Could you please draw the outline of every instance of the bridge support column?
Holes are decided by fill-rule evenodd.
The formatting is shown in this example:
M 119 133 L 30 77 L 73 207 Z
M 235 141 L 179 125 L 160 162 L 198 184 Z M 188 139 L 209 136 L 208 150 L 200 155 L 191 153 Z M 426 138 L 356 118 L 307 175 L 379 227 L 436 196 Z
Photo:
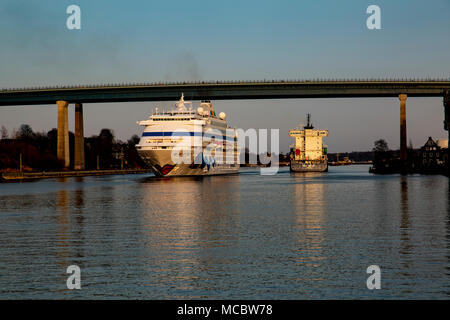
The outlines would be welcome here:
M 406 173 L 407 157 L 407 137 L 406 116 L 406 105 L 407 95 L 405 94 L 401 94 L 399 95 L 400 105 L 400 156 L 402 168 L 402 173 Z
M 83 112 L 83 107 L 81 103 L 75 103 L 75 139 L 74 144 L 75 142 L 74 150 L 75 154 L 74 155 L 74 170 L 85 170 L 84 143 L 84 135 Z
M 443 102 L 444 106 L 444 129 L 448 131 L 448 144 L 450 141 L 450 91 L 445 91 L 444 94 Z M 450 177 L 450 154 L 449 149 L 450 151 L 450 143 L 447 148 L 447 160 L 445 164 L 447 167 L 447 176 Z
M 449 130 L 450 128 L 450 91 L 448 91 L 444 93 L 444 97 L 443 101 L 444 107 L 444 129 L 450 132 Z
M 65 168 L 70 166 L 69 140 L 68 115 L 68 102 L 60 100 L 61 101 L 57 101 L 58 111 L 58 116 L 57 139 L 57 158 L 62 161 Z

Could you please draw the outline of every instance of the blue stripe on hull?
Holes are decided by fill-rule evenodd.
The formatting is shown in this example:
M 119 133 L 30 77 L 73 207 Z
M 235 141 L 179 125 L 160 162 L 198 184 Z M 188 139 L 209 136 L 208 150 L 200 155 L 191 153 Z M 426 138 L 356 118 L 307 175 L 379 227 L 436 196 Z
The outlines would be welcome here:
M 203 133 L 199 132 L 143 132 L 142 136 L 159 136 L 163 137 L 180 136 L 196 136 L 201 137 Z M 221 136 L 223 140 L 229 140 L 234 141 L 234 137 Z M 217 136 L 213 134 L 209 134 L 205 133 L 204 136 L 207 137 L 215 137 L 219 138 Z

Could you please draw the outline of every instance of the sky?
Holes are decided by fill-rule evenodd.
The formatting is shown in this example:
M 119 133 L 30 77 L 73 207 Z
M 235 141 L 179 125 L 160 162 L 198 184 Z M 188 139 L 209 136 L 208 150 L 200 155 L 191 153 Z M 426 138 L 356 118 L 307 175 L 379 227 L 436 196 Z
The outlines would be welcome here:
M 413 0 L 367 1 L 359 0 L 273 1 L 213 1 L 162 1 L 138 0 L 122 1 L 100 0 L 1 0 L 0 7 L 0 88 L 65 85 L 123 83 L 162 81 L 296 79 L 417 78 L 450 78 L 450 0 L 417 1 Z M 216 111 L 225 111 L 230 126 L 241 128 L 280 128 L 280 148 L 285 153 L 292 142 L 287 132 L 305 121 L 306 113 L 311 113 L 315 127 L 329 130 L 329 137 L 325 140 L 330 152 L 370 151 L 376 138 L 384 138 L 394 150 L 399 147 L 399 100 L 392 98 L 341 99 L 309 99 L 213 101 Z M 96 134 L 103 128 L 111 128 L 119 139 L 125 140 L 142 131 L 135 121 L 146 119 L 154 106 L 170 107 L 170 102 L 84 104 L 85 136 Z M 417 147 L 423 145 L 428 137 L 443 138 L 448 134 L 443 129 L 443 107 L 441 98 L 409 98 L 407 102 L 408 139 Z M 24 123 L 31 125 L 35 131 L 48 131 L 57 125 L 56 105 L 0 107 L 0 126 L 4 125 L 10 132 Z M 81 8 L 81 30 L 68 30 L 66 8 L 73 3 Z M 369 30 L 366 26 L 368 5 L 378 5 L 381 10 L 381 30 Z M 72 105 L 69 118 L 70 130 L 74 128 Z

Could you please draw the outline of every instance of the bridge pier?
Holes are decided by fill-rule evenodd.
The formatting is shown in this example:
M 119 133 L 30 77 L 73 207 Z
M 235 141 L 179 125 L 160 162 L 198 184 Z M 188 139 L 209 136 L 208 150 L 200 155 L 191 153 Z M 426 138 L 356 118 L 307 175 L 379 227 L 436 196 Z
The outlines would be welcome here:
M 444 129 L 449 132 L 448 133 L 448 144 L 450 141 L 450 91 L 445 91 L 444 94 L 443 98 L 444 110 Z M 447 148 L 447 154 L 446 161 L 445 165 L 447 166 L 447 174 L 449 178 L 450 176 L 450 154 L 449 149 L 450 151 L 450 143 Z
M 84 142 L 84 135 L 83 112 L 83 105 L 80 103 L 75 103 L 75 139 L 74 144 L 75 142 L 74 150 L 75 154 L 74 155 L 74 170 L 85 170 Z
M 57 158 L 62 161 L 65 168 L 70 166 L 69 140 L 68 115 L 68 107 L 69 103 L 66 101 L 60 100 L 56 102 L 58 107 L 58 114 L 57 137 Z
M 444 108 L 444 128 L 447 132 L 448 130 L 450 136 L 450 131 L 449 131 L 450 127 L 450 91 L 445 91 L 447 92 L 444 92 L 443 100 Z
M 406 105 L 407 95 L 405 94 L 401 94 L 399 95 L 400 105 L 400 157 L 402 164 L 402 173 L 406 173 L 407 159 L 407 143 L 406 110 Z

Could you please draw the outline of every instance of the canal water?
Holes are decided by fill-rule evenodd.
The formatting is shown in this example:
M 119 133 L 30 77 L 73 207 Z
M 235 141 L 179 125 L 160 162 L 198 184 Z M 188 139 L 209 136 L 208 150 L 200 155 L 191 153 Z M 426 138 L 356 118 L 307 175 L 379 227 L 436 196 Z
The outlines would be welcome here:
M 0 184 L 0 299 L 252 299 L 311 299 L 344 298 L 381 299 L 404 298 L 411 299 L 450 298 L 450 250 L 449 181 L 444 176 L 428 176 L 370 175 L 367 166 L 343 167 L 330 167 L 329 173 L 291 174 L 285 167 L 275 176 L 261 176 L 258 169 L 243 169 L 238 175 L 195 178 L 158 179 L 150 175 L 139 175 L 52 179 L 33 182 Z M 81 267 L 81 290 L 68 290 L 66 269 L 70 264 Z M 381 270 L 381 290 L 368 290 L 366 268 L 377 264 Z

